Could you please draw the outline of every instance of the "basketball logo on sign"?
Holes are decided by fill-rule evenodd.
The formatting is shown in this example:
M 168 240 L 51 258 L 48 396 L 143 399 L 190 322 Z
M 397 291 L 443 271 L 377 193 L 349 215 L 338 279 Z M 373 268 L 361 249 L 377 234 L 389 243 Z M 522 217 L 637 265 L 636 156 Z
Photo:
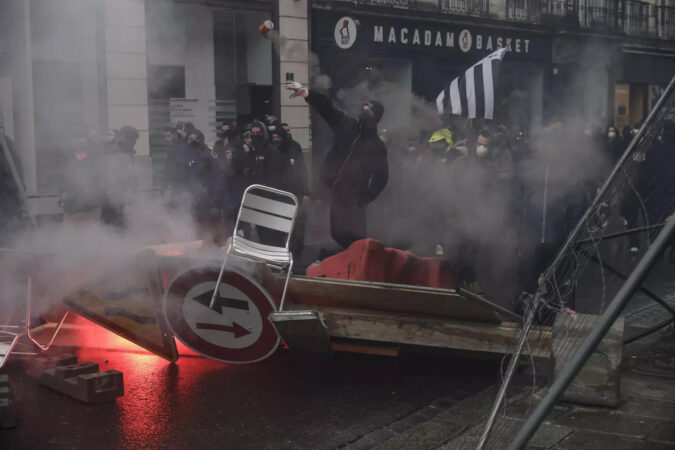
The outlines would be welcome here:
M 259 361 L 271 355 L 279 344 L 280 339 L 267 316 L 276 310 L 274 303 L 264 289 L 256 282 L 237 272 L 225 271 L 213 305 L 211 301 L 219 270 L 218 268 L 209 267 L 189 270 L 179 275 L 169 284 L 164 299 L 164 309 L 167 321 L 175 336 L 187 347 L 209 358 L 231 363 L 249 363 Z

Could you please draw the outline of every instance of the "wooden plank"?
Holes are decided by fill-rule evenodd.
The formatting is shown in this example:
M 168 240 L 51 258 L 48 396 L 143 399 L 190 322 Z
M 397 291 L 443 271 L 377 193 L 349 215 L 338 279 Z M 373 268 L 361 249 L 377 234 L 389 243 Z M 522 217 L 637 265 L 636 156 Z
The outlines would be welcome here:
M 509 322 L 494 324 L 451 319 L 423 317 L 414 317 L 409 315 L 312 306 L 293 304 L 288 304 L 287 309 L 296 310 L 310 309 L 321 313 L 328 328 L 330 338 L 351 339 L 398 344 L 443 348 L 503 354 L 510 353 L 516 345 L 520 330 L 520 324 Z M 551 352 L 551 327 L 541 327 L 531 333 L 529 344 L 525 350 L 536 357 L 549 357 Z
M 316 306 L 346 308 L 440 317 L 449 317 L 480 322 L 498 323 L 502 320 L 499 313 L 503 315 L 509 314 L 504 309 L 485 300 L 481 302 L 477 299 L 465 297 L 453 290 L 348 280 L 341 280 L 325 278 L 296 276 L 289 281 L 288 299 L 299 304 Z
M 382 356 L 397 357 L 400 351 L 400 347 L 368 344 L 364 344 L 353 342 L 332 342 L 332 347 L 334 351 L 347 352 Z

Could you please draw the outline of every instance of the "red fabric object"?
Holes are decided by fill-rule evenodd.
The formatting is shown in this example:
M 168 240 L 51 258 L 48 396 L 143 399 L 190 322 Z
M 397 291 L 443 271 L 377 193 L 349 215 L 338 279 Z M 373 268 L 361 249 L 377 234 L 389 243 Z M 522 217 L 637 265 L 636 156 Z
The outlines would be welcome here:
M 384 244 L 373 239 L 364 239 L 355 242 L 346 250 L 307 268 L 307 276 L 402 284 L 452 289 L 456 287 L 455 282 L 454 272 L 450 262 L 441 258 L 425 257 L 418 257 L 410 252 L 391 248 L 385 248 Z

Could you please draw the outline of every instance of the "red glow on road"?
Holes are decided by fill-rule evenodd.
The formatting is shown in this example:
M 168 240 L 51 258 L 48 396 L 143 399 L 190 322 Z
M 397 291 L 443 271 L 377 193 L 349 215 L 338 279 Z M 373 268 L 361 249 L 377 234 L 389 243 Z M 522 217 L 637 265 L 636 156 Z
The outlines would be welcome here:
M 147 355 L 158 360 L 159 363 L 166 362 L 163 358 L 112 332 L 81 316 L 73 314 L 75 318 L 72 322 L 78 327 L 77 340 L 77 345 L 86 348 L 96 348 Z M 194 356 L 198 354 L 176 341 L 177 349 L 179 355 L 190 355 Z

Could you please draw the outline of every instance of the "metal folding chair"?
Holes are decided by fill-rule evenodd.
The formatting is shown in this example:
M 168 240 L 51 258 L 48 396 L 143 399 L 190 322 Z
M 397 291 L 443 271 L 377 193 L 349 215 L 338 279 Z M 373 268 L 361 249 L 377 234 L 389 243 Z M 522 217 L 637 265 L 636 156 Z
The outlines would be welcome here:
M 13 312 L 5 325 L 0 325 L 0 369 L 5 365 L 10 355 L 14 354 L 27 355 L 37 355 L 37 352 L 17 352 L 15 349 L 24 333 L 28 339 L 43 352 L 50 348 L 68 315 L 68 311 L 65 312 L 59 321 L 55 330 L 47 344 L 40 344 L 31 334 L 30 326 L 31 318 L 32 292 L 32 280 L 29 276 L 27 283 L 27 289 L 25 325 L 9 325 L 14 315 Z
M 262 261 L 269 265 L 282 270 L 286 269 L 286 278 L 280 303 L 279 311 L 283 310 L 288 284 L 292 273 L 293 263 L 293 256 L 289 249 L 290 241 L 297 214 L 299 204 L 296 196 L 291 193 L 258 184 L 250 186 L 245 190 L 232 237 L 228 244 L 225 257 L 220 271 L 212 297 L 210 307 L 214 305 L 230 252 L 233 251 L 237 254 L 258 261 Z M 276 231 L 286 236 L 284 246 L 277 246 L 265 244 L 246 238 L 240 234 L 241 227 L 243 223 Z M 271 194 L 269 198 L 258 194 Z M 282 198 L 288 201 L 277 200 Z

